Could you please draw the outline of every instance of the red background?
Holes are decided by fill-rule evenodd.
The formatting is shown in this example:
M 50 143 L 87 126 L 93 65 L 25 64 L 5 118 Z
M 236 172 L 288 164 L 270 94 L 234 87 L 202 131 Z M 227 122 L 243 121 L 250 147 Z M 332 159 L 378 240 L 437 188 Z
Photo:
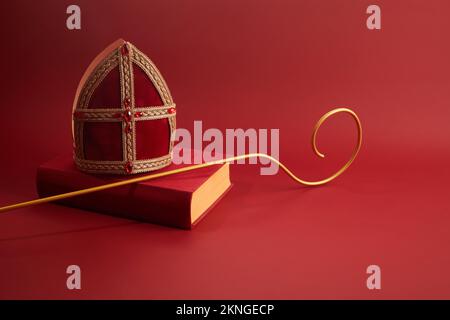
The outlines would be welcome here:
M 450 298 L 450 236 L 449 173 L 450 55 L 448 1 L 286 1 L 237 0 L 219 1 L 76 1 L 82 12 L 82 30 L 68 31 L 65 25 L 67 7 L 72 1 L 4 1 L 0 6 L 2 35 L 1 66 L 0 168 L 0 200 L 2 205 L 35 198 L 35 170 L 39 164 L 63 152 L 71 152 L 71 107 L 77 84 L 91 59 L 119 36 L 135 44 L 156 63 L 168 83 L 177 105 L 178 127 L 191 128 L 194 120 L 202 120 L 204 128 L 280 128 L 280 159 L 295 172 L 307 179 L 323 178 L 347 160 L 355 141 L 355 127 L 348 116 L 337 116 L 325 125 L 319 136 L 320 149 L 329 156 L 324 161 L 315 157 L 308 146 L 313 123 L 325 112 L 336 106 L 350 106 L 360 115 L 365 133 L 361 154 L 347 173 L 328 185 L 316 188 L 298 187 L 281 172 L 276 176 L 260 176 L 257 165 L 236 165 L 232 167 L 233 189 L 192 232 L 135 222 L 48 204 L 0 215 L 0 298 L 346 298 Z M 366 28 L 366 7 L 374 2 L 382 8 L 382 31 L 371 31 Z M 82 269 L 82 291 L 66 290 L 66 266 L 77 263 Z M 382 267 L 382 290 L 366 289 L 366 267 L 372 263 Z

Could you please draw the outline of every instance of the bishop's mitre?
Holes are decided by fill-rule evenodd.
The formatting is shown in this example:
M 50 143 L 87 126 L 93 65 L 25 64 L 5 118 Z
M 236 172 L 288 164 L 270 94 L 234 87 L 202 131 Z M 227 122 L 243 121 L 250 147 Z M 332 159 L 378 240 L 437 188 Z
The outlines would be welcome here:
M 152 61 L 132 44 L 121 39 L 114 42 L 99 54 L 90 65 L 81 80 L 74 100 L 73 111 L 74 160 L 76 165 L 80 170 L 94 173 L 131 174 L 152 171 L 169 165 L 172 160 L 173 136 L 176 126 L 176 109 L 169 90 L 161 74 Z

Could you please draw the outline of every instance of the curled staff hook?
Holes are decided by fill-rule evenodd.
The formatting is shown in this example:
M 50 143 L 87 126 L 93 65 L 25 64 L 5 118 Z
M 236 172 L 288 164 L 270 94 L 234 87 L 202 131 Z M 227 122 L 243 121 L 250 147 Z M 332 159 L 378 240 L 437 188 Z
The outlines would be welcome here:
M 310 186 L 316 186 L 325 184 L 333 180 L 343 173 L 352 163 L 356 157 L 361 147 L 362 141 L 362 127 L 359 119 L 355 112 L 347 108 L 336 108 L 326 113 L 319 119 L 314 128 L 312 138 L 312 148 L 316 155 L 322 158 L 325 156 L 317 149 L 317 133 L 322 124 L 331 116 L 338 113 L 347 113 L 352 116 L 356 123 L 358 131 L 357 143 L 351 156 L 345 165 L 332 175 L 324 179 L 315 181 L 308 181 L 300 179 L 294 174 L 283 164 L 275 158 L 263 153 L 254 153 L 231 157 L 223 159 L 190 166 L 163 172 L 146 175 L 108 184 L 61 194 L 15 204 L 2 207 L 0 207 L 0 212 L 4 212 L 30 206 L 64 199 L 90 193 L 149 180 L 190 171 L 210 166 L 247 158 L 260 157 L 268 159 L 278 164 L 286 174 L 299 184 Z
M 324 159 L 325 155 L 320 152 L 317 147 L 317 133 L 322 124 L 330 117 L 338 113 L 346 113 L 350 115 L 354 120 L 356 124 L 357 128 L 357 142 L 355 147 L 350 158 L 344 166 L 342 167 L 335 173 L 329 177 L 318 181 L 312 182 L 308 185 L 321 185 L 329 182 L 333 180 L 343 173 L 353 162 L 357 156 L 361 148 L 362 142 L 362 126 L 360 121 L 356 113 L 350 109 L 346 108 L 337 108 L 328 112 L 321 117 L 316 124 L 314 128 L 312 137 L 311 141 L 312 143 L 312 147 L 316 155 Z
M 362 145 L 362 125 L 356 113 L 350 109 L 346 108 L 336 108 L 326 113 L 319 119 L 314 128 L 311 141 L 313 150 L 316 155 L 324 159 L 325 155 L 318 150 L 317 143 L 317 136 L 319 129 L 328 118 L 338 113 L 347 113 L 351 115 L 357 126 L 357 143 L 350 158 L 345 165 L 332 175 L 324 179 L 315 181 L 307 181 L 300 178 L 293 173 L 283 164 L 280 161 L 273 157 L 263 153 L 255 153 L 232 157 L 217 161 L 216 164 L 237 160 L 258 157 L 269 159 L 274 162 L 277 163 L 288 176 L 298 183 L 308 186 L 316 186 L 325 184 L 333 180 L 346 171 L 356 158 Z

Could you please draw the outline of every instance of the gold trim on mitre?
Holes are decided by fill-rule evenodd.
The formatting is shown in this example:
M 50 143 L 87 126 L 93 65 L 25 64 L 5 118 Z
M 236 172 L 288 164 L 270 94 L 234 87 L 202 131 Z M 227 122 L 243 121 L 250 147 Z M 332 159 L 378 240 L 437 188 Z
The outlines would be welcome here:
M 172 160 L 173 138 L 176 127 L 176 107 L 166 83 L 158 69 L 150 59 L 129 42 L 119 39 L 112 43 L 93 60 L 83 75 L 78 86 L 73 104 L 72 125 L 72 133 L 74 148 L 74 160 L 76 165 L 80 170 L 93 173 L 127 174 L 147 172 L 162 168 L 170 164 Z M 122 122 L 122 143 L 123 159 L 119 161 L 86 160 L 84 155 L 83 134 L 84 122 Z M 170 130 L 170 138 L 168 154 L 152 159 L 137 160 L 136 156 L 135 121 L 148 121 L 167 118 Z M 121 96 L 121 106 L 101 106 L 95 109 L 88 109 L 89 103 L 94 91 L 110 71 L 118 66 L 119 72 Z M 163 102 L 163 106 L 145 106 L 135 107 L 134 96 L 134 86 L 133 63 L 144 71 L 155 87 Z

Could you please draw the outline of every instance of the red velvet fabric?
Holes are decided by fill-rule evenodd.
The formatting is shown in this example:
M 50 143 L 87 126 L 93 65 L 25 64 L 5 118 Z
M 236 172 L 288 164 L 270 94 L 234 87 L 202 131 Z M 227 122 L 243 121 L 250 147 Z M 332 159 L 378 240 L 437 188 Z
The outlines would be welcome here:
M 163 104 L 162 100 L 157 90 L 151 81 L 145 73 L 141 68 L 134 64 L 133 65 L 134 81 L 135 105 L 136 107 L 153 106 L 162 106 Z
M 84 122 L 84 129 L 83 138 L 85 159 L 90 160 L 117 161 L 121 161 L 123 158 L 122 143 L 122 126 L 121 122 Z
M 121 104 L 121 98 L 119 70 L 117 66 L 116 68 L 112 69 L 94 91 L 87 107 L 93 109 L 100 108 L 120 108 Z
M 170 126 L 167 118 L 164 119 L 155 120 L 135 121 L 136 133 L 136 156 L 137 160 L 151 159 L 169 154 L 170 132 Z

